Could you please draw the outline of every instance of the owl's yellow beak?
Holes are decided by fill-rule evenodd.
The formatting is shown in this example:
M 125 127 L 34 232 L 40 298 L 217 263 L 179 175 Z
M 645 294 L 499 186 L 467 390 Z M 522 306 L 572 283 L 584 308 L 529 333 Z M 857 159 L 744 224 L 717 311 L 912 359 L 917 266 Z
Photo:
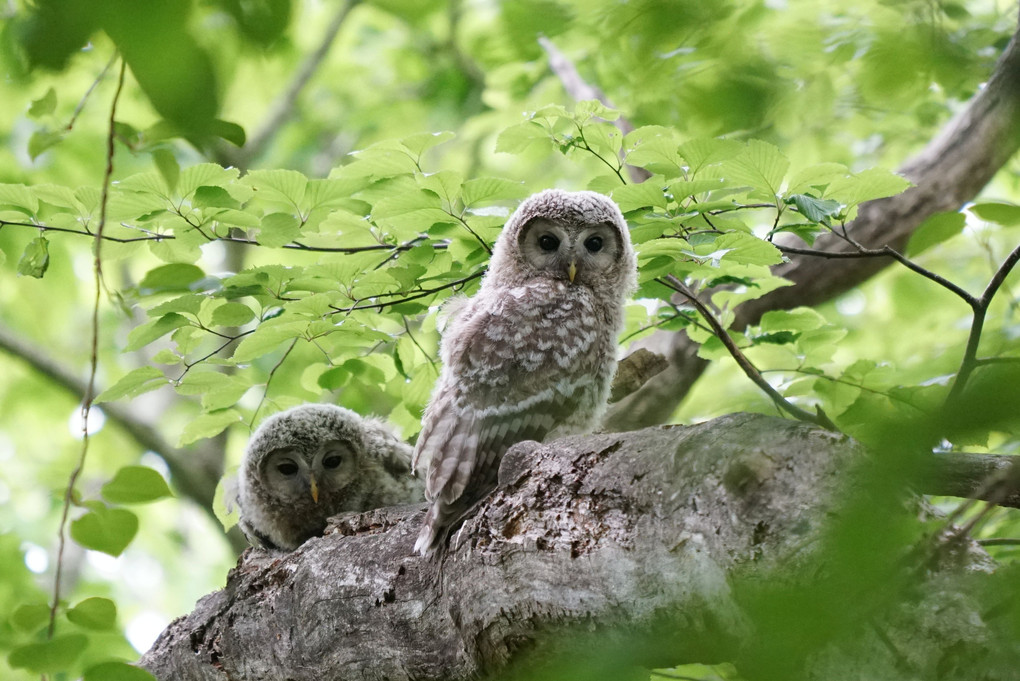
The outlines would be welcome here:
M 576 262 L 572 260 L 569 265 L 567 269 L 568 276 L 570 283 L 573 283 L 577 272 Z
M 316 480 L 315 479 L 313 474 L 310 478 L 310 490 L 313 501 L 316 505 L 318 501 L 319 492 Z

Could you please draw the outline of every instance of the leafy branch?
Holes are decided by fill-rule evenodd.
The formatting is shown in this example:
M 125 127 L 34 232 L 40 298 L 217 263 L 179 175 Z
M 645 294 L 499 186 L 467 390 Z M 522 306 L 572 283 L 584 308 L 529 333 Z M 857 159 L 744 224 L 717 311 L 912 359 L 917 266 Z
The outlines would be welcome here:
M 678 293 L 690 302 L 710 326 L 714 334 L 722 342 L 745 375 L 770 397 L 777 406 L 799 420 L 815 424 L 833 431 L 839 430 L 820 408 L 815 415 L 806 411 L 789 402 L 765 380 L 761 373 L 742 352 L 719 321 L 707 306 L 680 280 L 675 276 L 670 274 L 655 280 Z

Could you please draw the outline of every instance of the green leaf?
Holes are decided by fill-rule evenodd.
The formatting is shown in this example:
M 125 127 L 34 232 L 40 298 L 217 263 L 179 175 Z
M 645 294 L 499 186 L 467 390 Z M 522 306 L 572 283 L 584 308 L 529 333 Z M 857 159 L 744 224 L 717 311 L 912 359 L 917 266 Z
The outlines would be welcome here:
M 21 184 L 0 184 L 0 206 L 8 206 L 18 209 L 28 215 L 35 215 L 38 211 L 38 201 L 32 190 Z
M 851 208 L 866 201 L 892 196 L 900 193 L 912 185 L 910 181 L 885 169 L 877 168 L 871 168 L 850 176 L 836 179 L 829 185 L 825 193 L 826 198 L 830 198 L 840 201 Z
M 19 630 L 31 632 L 38 630 L 44 624 L 48 621 L 50 614 L 50 606 L 45 603 L 38 603 L 34 604 L 24 604 L 17 607 L 11 616 L 10 621 L 13 626 Z
M 75 633 L 57 636 L 50 640 L 38 643 L 32 643 L 15 648 L 10 654 L 7 659 L 9 665 L 14 668 L 22 668 L 34 673 L 62 672 L 70 668 L 81 655 L 88 645 L 88 638 L 83 634 Z
M 969 208 L 972 212 L 983 220 L 1009 227 L 1020 225 L 1020 207 L 1014 204 L 1003 202 L 989 202 L 977 202 Z
M 840 211 L 841 206 L 840 202 L 829 199 L 819 199 L 809 195 L 801 194 L 797 194 L 790 196 L 787 200 L 788 203 L 793 203 L 804 217 L 813 222 L 827 224 L 829 218 L 835 215 Z
M 420 157 L 423 152 L 433 147 L 441 144 L 454 138 L 456 134 L 450 131 L 441 131 L 443 132 L 423 133 L 417 134 L 401 139 L 401 143 L 416 157 Z
M 238 345 L 232 356 L 234 363 L 245 363 L 276 350 L 283 342 L 302 336 L 308 327 L 308 321 L 291 321 L 280 323 L 264 323 Z
M 913 257 L 932 247 L 945 241 L 961 233 L 966 223 L 965 214 L 958 212 L 944 212 L 934 214 L 924 221 L 912 234 L 906 248 L 906 255 Z
M 464 179 L 460 173 L 450 170 L 445 170 L 435 173 L 427 174 L 419 178 L 419 185 L 423 188 L 434 192 L 450 206 L 460 197 L 461 189 Z
M 220 411 L 205 413 L 190 421 L 183 431 L 179 439 L 179 445 L 184 446 L 205 438 L 214 437 L 230 426 L 241 422 L 241 414 L 232 408 Z
M 133 397 L 169 384 L 168 380 L 160 370 L 150 366 L 143 366 L 131 371 L 119 379 L 116 383 L 100 393 L 95 399 L 95 403 L 109 402 L 128 397 Z
M 30 157 L 33 161 L 47 150 L 60 143 L 64 137 L 64 132 L 60 131 L 38 130 L 33 132 L 28 141 L 27 150 Z
M 253 187 L 256 191 L 256 195 L 271 201 L 294 207 L 302 205 L 308 180 L 303 174 L 293 170 L 275 169 L 277 170 L 257 170 L 251 171 L 243 178 L 243 182 Z
M 54 88 L 50 87 L 44 95 L 38 99 L 33 100 L 28 112 L 28 116 L 32 118 L 38 118 L 52 114 L 55 110 L 57 102 L 57 96 Z
M 849 171 L 844 165 L 836 163 L 822 163 L 805 168 L 795 173 L 788 183 L 787 193 L 792 194 L 806 193 L 812 189 L 818 189 L 826 186 L 837 179 L 850 175 Z
M 645 182 L 621 186 L 613 190 L 612 198 L 619 206 L 622 212 L 626 213 L 635 210 L 648 207 L 665 209 L 669 201 L 663 191 L 663 177 L 653 177 Z
M 49 263 L 48 242 L 44 236 L 38 236 L 27 245 L 18 264 L 18 275 L 29 276 L 36 278 L 42 278 L 47 270 Z
M 549 134 L 543 126 L 533 121 L 526 122 L 506 128 L 497 137 L 495 151 L 499 153 L 506 153 L 517 154 L 522 152 L 533 142 L 537 140 L 549 140 Z
M 122 661 L 109 661 L 88 668 L 84 673 L 83 681 L 157 681 L 154 676 L 145 670 Z
M 732 182 L 747 184 L 772 198 L 779 194 L 779 190 L 789 166 L 789 161 L 774 145 L 758 140 L 750 140 L 742 153 L 724 163 L 724 176 Z
M 146 273 L 139 285 L 140 292 L 144 295 L 149 295 L 157 293 L 180 292 L 189 291 L 191 285 L 205 277 L 203 270 L 196 265 L 181 263 L 173 263 L 159 266 Z
M 113 479 L 102 487 L 101 492 L 104 498 L 112 503 L 123 504 L 146 503 L 167 497 L 173 496 L 164 478 L 156 470 L 142 466 L 124 466 L 118 470 Z
M 197 208 L 217 208 L 240 209 L 242 204 L 230 194 L 227 190 L 222 187 L 216 186 L 200 186 L 195 190 L 192 200 L 192 205 Z M 217 215 L 218 219 L 222 220 L 221 216 Z
M 233 302 L 229 302 L 218 307 L 213 311 L 211 320 L 214 325 L 229 327 L 234 327 L 241 326 L 252 320 L 255 316 L 254 311 L 245 304 Z
M 766 312 L 762 317 L 760 327 L 763 332 L 772 333 L 783 331 L 804 331 L 816 329 L 826 325 L 827 321 L 822 315 L 809 308 L 801 308 L 793 310 L 778 310 Z
M 138 517 L 128 510 L 116 508 L 115 509 L 99 507 L 87 513 L 71 523 L 70 533 L 72 538 L 83 547 L 105 553 L 112 556 L 119 556 L 130 543 L 138 530 Z
M 117 610 L 114 602 L 106 598 L 92 597 L 82 601 L 67 612 L 67 619 L 77 625 L 87 629 L 100 630 L 108 630 L 114 628 L 116 622 Z
M 706 168 L 720 163 L 736 156 L 745 149 L 741 144 L 733 140 L 726 140 L 703 138 L 688 140 L 677 149 L 689 168 L 688 173 L 692 179 Z
M 240 515 L 240 510 L 236 499 L 237 489 L 237 468 L 235 467 L 231 470 L 227 471 L 218 483 L 214 494 L 213 507 L 214 514 L 222 526 L 224 531 L 228 531 L 238 523 Z
M 242 147 L 246 141 L 246 133 L 242 126 L 235 123 L 216 118 L 212 120 L 209 126 L 209 131 L 212 135 L 217 136 L 225 140 L 238 147 Z
M 462 188 L 462 200 L 465 206 L 469 208 L 480 203 L 520 198 L 527 194 L 527 190 L 523 183 L 492 177 L 485 177 L 471 179 L 464 182 Z
M 170 150 L 163 148 L 159 148 L 152 151 L 152 156 L 159 172 L 165 183 L 168 190 L 172 193 L 177 187 L 180 176 L 180 168 L 175 156 Z
M 159 318 L 135 327 L 129 332 L 125 351 L 131 351 L 136 350 L 177 329 L 190 325 L 190 321 L 185 317 L 176 313 L 169 313 Z
M 283 213 L 271 213 L 262 218 L 259 229 L 259 241 L 261 245 L 269 247 L 281 247 L 297 239 L 301 231 L 301 222 L 291 214 Z

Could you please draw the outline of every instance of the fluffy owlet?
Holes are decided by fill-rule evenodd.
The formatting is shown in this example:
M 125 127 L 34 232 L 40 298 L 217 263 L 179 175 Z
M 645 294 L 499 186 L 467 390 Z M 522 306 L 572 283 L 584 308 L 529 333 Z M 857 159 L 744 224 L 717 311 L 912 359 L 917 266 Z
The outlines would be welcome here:
M 237 495 L 241 515 L 240 526 L 252 544 L 271 549 L 292 550 L 312 536 L 322 535 L 328 517 L 344 511 L 359 511 L 421 500 L 420 483 L 411 476 L 410 461 L 411 447 L 397 438 L 381 421 L 362 417 L 347 409 L 327 404 L 305 404 L 273 415 L 262 423 L 250 439 L 238 476 Z
M 616 203 L 598 193 L 547 190 L 527 198 L 509 219 L 496 243 L 489 267 L 476 295 L 462 303 L 450 320 L 441 340 L 442 372 L 426 409 L 421 432 L 415 448 L 415 467 L 420 456 L 429 461 L 425 496 L 431 503 L 414 549 L 429 554 L 477 500 L 494 487 L 500 461 L 508 447 L 523 440 L 542 440 L 594 430 L 602 417 L 616 365 L 617 336 L 622 327 L 624 305 L 636 282 L 636 261 L 625 221 Z

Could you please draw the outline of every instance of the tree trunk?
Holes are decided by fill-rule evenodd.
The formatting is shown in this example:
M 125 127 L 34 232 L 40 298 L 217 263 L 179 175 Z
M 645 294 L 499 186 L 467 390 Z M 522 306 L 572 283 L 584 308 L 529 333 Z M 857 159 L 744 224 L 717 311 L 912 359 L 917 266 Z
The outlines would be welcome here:
M 290 554 L 248 550 L 230 573 L 225 588 L 201 599 L 192 613 L 170 624 L 141 662 L 160 679 L 195 680 L 470 679 L 515 667 L 534 668 L 579 645 L 567 632 L 596 636 L 583 645 L 587 659 L 606 649 L 628 665 L 663 666 L 708 659 L 735 659 L 747 650 L 756 627 L 731 591 L 737 575 L 771 575 L 800 564 L 823 539 L 831 518 L 839 515 L 843 490 L 865 498 L 871 491 L 849 481 L 847 473 L 868 458 L 846 437 L 797 422 L 738 413 L 700 425 L 568 438 L 547 444 L 522 443 L 509 450 L 500 469 L 499 487 L 485 500 L 440 558 L 424 559 L 411 552 L 423 516 L 424 506 L 397 507 L 337 516 L 324 537 L 312 539 Z M 926 648 L 935 652 L 968 642 L 977 621 L 963 634 L 949 626 L 926 633 Z M 868 646 L 870 662 L 894 666 L 898 662 L 873 633 L 852 643 Z M 969 552 L 965 566 L 985 565 L 986 556 Z M 829 655 L 811 663 L 821 669 L 838 657 Z

